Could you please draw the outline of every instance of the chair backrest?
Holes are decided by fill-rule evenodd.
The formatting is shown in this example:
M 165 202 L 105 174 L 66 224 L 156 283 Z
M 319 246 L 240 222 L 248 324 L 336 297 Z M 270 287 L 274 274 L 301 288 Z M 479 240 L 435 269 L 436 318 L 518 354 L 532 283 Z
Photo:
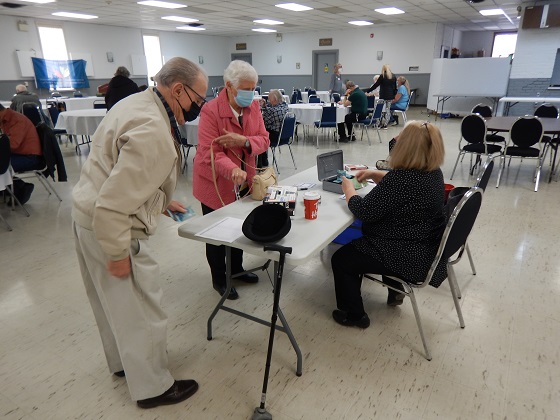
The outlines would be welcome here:
M 257 91 L 260 96 L 261 94 L 261 86 L 256 86 L 255 89 L 256 93 Z
M 309 96 L 314 95 L 316 95 L 316 90 L 311 88 L 310 87 L 307 91 Z
M 335 92 L 331 94 L 332 101 L 335 102 L 339 102 L 341 99 L 341 95 L 338 93 Z
M 3 175 L 8 169 L 10 165 L 11 152 L 9 138 L 6 134 L 0 134 L 0 175 Z
M 481 207 L 483 192 L 481 188 L 473 187 L 466 192 L 461 199 L 452 212 L 449 218 L 441 239 L 440 245 L 430 269 L 424 282 L 425 285 L 430 281 L 441 259 L 445 259 L 446 261 L 464 246 L 473 227 Z
M 319 97 L 315 95 L 310 95 L 308 98 L 308 103 L 319 103 L 321 102 Z
M 543 135 L 543 127 L 539 118 L 534 116 L 526 116 L 522 117 L 519 117 L 513 124 L 510 130 L 510 140 L 515 146 L 525 148 L 534 146 L 536 144 L 540 143 Z
M 96 109 L 107 109 L 107 103 L 106 105 L 105 101 L 97 100 L 93 102 L 93 108 Z
M 548 104 L 543 104 L 541 105 L 535 110 L 534 115 L 537 116 L 541 118 L 558 118 L 559 114 L 559 112 L 555 105 L 546 103 Z
M 51 118 L 51 120 L 53 124 L 55 127 L 58 120 L 59 113 L 58 106 L 55 105 L 57 104 L 49 104 L 47 108 L 48 111 Z
M 279 140 L 278 145 L 291 144 L 291 141 L 293 141 L 296 125 L 296 118 L 294 113 L 289 112 L 285 114 L 279 136 Z
M 367 96 L 367 107 L 369 111 L 373 111 L 375 107 L 376 101 L 376 97 L 374 96 Z
M 493 170 L 494 164 L 493 156 L 489 156 L 479 173 L 474 187 L 478 187 L 485 191 L 489 181 L 491 174 Z
M 322 112 L 321 120 L 321 124 L 324 123 L 336 123 L 336 121 L 337 107 L 333 106 L 324 106 Z
M 478 104 L 474 107 L 473 108 L 471 112 L 473 114 L 479 114 L 483 117 L 487 118 L 492 117 L 493 112 L 491 107 L 487 105 L 481 103 L 479 104 Z
M 306 87 L 308 86 L 304 87 L 304 91 L 307 92 L 312 88 L 310 87 Z
M 43 122 L 45 122 L 42 114 L 39 107 L 34 103 L 27 102 L 29 103 L 24 103 L 22 106 L 22 112 L 26 117 L 30 119 L 35 126 Z
M 372 119 L 377 120 L 378 120 L 381 118 L 383 111 L 384 106 L 386 101 L 380 100 L 379 99 L 375 105 L 372 116 Z
M 478 114 L 471 114 L 464 117 L 461 123 L 461 134 L 463 139 L 472 144 L 479 143 L 484 143 L 486 138 L 487 129 L 485 120 Z

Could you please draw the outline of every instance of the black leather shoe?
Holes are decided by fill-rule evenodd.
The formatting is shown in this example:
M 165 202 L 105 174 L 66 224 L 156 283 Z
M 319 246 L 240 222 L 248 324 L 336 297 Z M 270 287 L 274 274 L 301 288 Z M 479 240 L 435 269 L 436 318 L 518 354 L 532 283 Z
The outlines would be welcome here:
M 257 283 L 259 280 L 259 276 L 251 272 L 248 273 L 246 273 L 240 276 L 234 277 L 235 280 L 239 280 L 242 281 L 246 283 Z
M 397 306 L 402 305 L 406 294 L 402 293 L 389 293 L 387 301 L 387 305 L 390 306 Z
M 227 299 L 232 300 L 236 300 L 240 297 L 239 296 L 235 288 L 233 287 L 232 287 L 228 296 Z M 226 290 L 226 286 L 224 286 L 214 285 L 213 288 L 222 296 L 225 294 Z
M 142 408 L 153 408 L 162 405 L 172 405 L 184 401 L 195 393 L 199 387 L 196 381 L 192 380 L 176 380 L 170 389 L 159 396 L 137 401 L 137 405 Z
M 367 314 L 364 314 L 360 319 L 354 319 L 350 318 L 348 314 L 344 311 L 338 310 L 339 309 L 332 311 L 332 317 L 338 324 L 349 327 L 354 326 L 364 329 L 370 327 L 370 320 Z
M 351 140 L 347 137 L 340 137 L 338 141 L 342 143 L 347 143 Z
M 356 141 L 356 138 L 353 134 L 350 138 L 350 141 Z
M 118 377 L 120 378 L 125 377 L 125 373 L 123 369 L 122 371 L 114 372 L 113 374 Z

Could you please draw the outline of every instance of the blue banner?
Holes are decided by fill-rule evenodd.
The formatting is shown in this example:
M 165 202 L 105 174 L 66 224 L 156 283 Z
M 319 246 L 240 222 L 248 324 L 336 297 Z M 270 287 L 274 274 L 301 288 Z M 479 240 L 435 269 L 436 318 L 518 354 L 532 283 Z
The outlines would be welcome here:
M 89 88 L 89 81 L 86 74 L 86 60 L 48 60 L 40 58 L 36 58 L 32 57 L 32 61 L 37 85 L 37 88 L 53 89 L 54 90 L 62 88 Z

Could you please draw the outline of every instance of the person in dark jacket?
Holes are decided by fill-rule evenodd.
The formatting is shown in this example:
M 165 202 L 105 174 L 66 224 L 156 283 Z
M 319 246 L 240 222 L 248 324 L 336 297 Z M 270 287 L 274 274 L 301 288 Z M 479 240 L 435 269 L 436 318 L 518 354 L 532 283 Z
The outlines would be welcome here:
M 379 86 L 379 99 L 384 100 L 385 104 L 384 113 L 382 121 L 382 128 L 386 128 L 390 114 L 389 110 L 392 100 L 394 99 L 397 92 L 397 81 L 396 77 L 392 72 L 388 64 L 384 64 L 380 75 L 376 82 L 367 89 L 363 89 L 366 94 L 373 91 Z
M 130 79 L 130 72 L 125 66 L 119 66 L 110 82 L 105 97 L 105 102 L 107 106 L 107 110 L 110 110 L 112 106 L 122 99 L 135 93 L 140 92 L 138 85 L 134 81 Z
M 444 180 L 440 167 L 444 160 L 444 146 L 440 130 L 434 125 L 427 122 L 411 121 L 405 126 L 391 153 L 390 172 L 371 170 L 357 171 L 356 176 L 359 182 L 373 179 L 377 184 L 364 198 L 358 195 L 351 181 L 343 177 L 342 187 L 350 211 L 363 222 L 362 228 L 363 236 L 342 247 L 333 254 L 331 261 L 334 277 L 337 308 L 332 314 L 335 321 L 341 325 L 367 328 L 371 323 L 364 309 L 361 293 L 362 273 L 381 274 L 385 283 L 401 290 L 402 285 L 386 276 L 397 276 L 411 283 L 423 282 L 436 255 L 446 223 L 444 208 Z M 442 258 L 429 284 L 437 288 L 447 278 L 446 263 Z M 401 305 L 405 295 L 388 288 L 388 306 Z

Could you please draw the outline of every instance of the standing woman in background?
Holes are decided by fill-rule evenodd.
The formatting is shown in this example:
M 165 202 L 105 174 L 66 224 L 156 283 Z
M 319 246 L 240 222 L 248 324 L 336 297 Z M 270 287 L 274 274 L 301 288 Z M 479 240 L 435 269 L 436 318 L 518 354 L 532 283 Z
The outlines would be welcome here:
M 333 75 L 332 73 L 329 89 L 330 94 L 337 93 L 341 95 L 343 94 L 342 80 L 341 75 L 342 68 L 342 64 L 338 63 L 334 65 Z
M 379 86 L 379 99 L 384 100 L 385 102 L 384 112 L 382 120 L 382 128 L 386 129 L 388 122 L 388 112 L 391 104 L 397 92 L 397 81 L 388 64 L 384 64 L 380 75 L 376 82 L 369 88 L 364 90 L 366 94 L 373 91 Z

